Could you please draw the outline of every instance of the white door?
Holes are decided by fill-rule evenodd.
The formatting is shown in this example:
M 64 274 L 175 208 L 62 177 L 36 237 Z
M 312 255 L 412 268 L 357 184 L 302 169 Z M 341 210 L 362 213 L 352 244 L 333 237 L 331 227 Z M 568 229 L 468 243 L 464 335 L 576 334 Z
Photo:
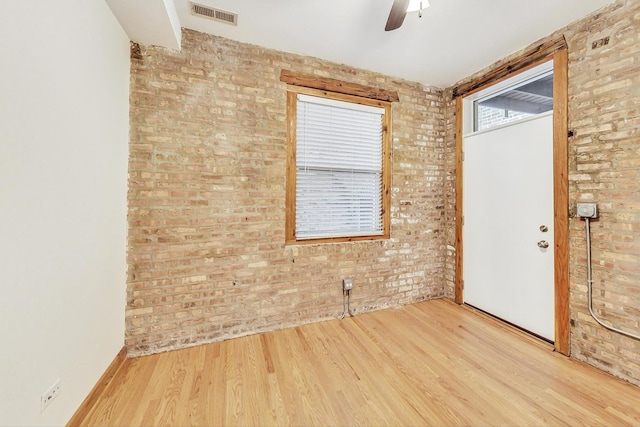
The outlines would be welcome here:
M 464 209 L 463 237 L 464 241 L 463 273 L 465 302 L 554 342 L 554 320 L 553 167 L 553 115 L 548 113 L 536 118 L 469 136 L 464 137 L 464 181 L 463 185 Z

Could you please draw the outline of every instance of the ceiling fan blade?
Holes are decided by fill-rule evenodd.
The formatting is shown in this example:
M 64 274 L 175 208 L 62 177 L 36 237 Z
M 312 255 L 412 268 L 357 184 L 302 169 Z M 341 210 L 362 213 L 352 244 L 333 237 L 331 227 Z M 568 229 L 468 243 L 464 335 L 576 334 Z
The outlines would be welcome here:
M 391 31 L 399 28 L 402 24 L 405 18 L 410 0 L 394 0 L 385 28 L 385 31 Z

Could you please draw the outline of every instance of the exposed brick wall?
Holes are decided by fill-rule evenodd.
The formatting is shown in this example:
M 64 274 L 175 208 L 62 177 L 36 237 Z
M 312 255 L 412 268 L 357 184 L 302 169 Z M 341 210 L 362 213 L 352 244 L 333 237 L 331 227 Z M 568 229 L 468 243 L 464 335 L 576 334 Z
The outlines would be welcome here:
M 640 172 L 640 27 L 640 1 L 617 1 L 604 13 L 590 17 L 568 28 L 569 62 L 569 128 L 576 134 L 570 141 L 569 161 L 570 181 L 570 207 L 579 201 L 598 202 L 600 210 L 600 219 L 592 223 L 594 296 L 594 308 L 606 322 L 620 328 L 640 335 Z M 570 269 L 571 291 L 572 350 L 574 356 L 640 385 L 640 342 L 609 331 L 595 324 L 587 311 L 586 260 L 584 221 L 574 218 L 570 222 Z M 592 50 L 592 41 L 609 36 L 609 45 Z
M 587 306 L 586 261 L 584 221 L 575 217 L 575 204 L 579 201 L 598 202 L 601 218 L 592 224 L 595 309 L 605 321 L 633 333 L 640 334 L 640 39 L 640 1 L 620 0 L 603 9 L 552 34 L 548 40 L 564 34 L 569 48 L 569 128 L 576 135 L 569 140 L 569 201 L 572 214 L 570 221 L 570 307 L 572 355 L 618 376 L 640 385 L 640 342 L 608 331 L 595 323 L 590 317 Z M 522 54 L 523 50 L 466 79 L 470 80 L 509 60 Z M 593 41 L 609 36 L 609 44 L 592 50 Z M 454 111 L 447 108 L 447 124 L 455 120 Z M 448 251 L 446 265 L 451 263 L 456 251 Z M 448 141 L 453 135 L 447 132 Z
M 126 344 L 130 355 L 140 355 L 337 317 L 342 311 L 342 278 L 354 277 L 352 304 L 357 313 L 443 296 L 445 253 L 445 168 L 444 110 L 442 90 L 316 59 L 274 51 L 184 29 L 182 52 L 141 45 L 141 59 L 132 59 L 131 82 L 131 127 L 129 195 L 128 299 L 126 313 Z M 286 146 L 286 85 L 278 80 L 282 68 L 398 91 L 401 100 L 393 105 L 392 215 L 391 240 L 354 243 L 284 246 Z
M 446 245 L 445 262 L 445 296 L 453 300 L 455 296 L 456 261 L 455 257 L 456 253 L 456 161 L 456 120 L 455 113 L 456 103 L 452 96 L 452 89 L 446 89 L 444 92 L 445 116 L 445 139 L 446 143 L 445 166 L 445 200 L 446 228 L 445 241 Z

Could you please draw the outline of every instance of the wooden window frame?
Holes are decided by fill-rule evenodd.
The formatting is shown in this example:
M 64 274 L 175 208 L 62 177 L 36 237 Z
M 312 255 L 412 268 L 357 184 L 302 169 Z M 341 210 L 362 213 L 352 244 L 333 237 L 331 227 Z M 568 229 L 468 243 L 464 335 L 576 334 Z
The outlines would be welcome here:
M 390 135 L 391 121 L 391 103 L 388 101 L 304 87 L 290 86 L 287 95 L 287 155 L 286 198 L 285 243 L 289 245 L 311 244 L 390 239 L 390 195 L 391 173 L 391 139 Z M 316 238 L 310 239 L 296 239 L 296 172 L 297 98 L 298 94 L 302 94 L 352 103 L 377 107 L 384 109 L 381 144 L 382 144 L 382 212 L 382 234 L 376 235 L 364 235 Z
M 391 154 L 391 103 L 399 101 L 398 92 L 338 80 L 299 73 L 288 70 L 281 70 L 280 81 L 288 84 L 287 101 L 287 154 L 285 240 L 285 244 L 310 244 L 389 239 L 390 235 L 390 220 Z M 382 132 L 382 153 L 383 157 L 382 174 L 382 211 L 383 231 L 382 235 L 297 240 L 295 227 L 296 221 L 296 118 L 297 97 L 298 93 L 381 107 L 385 109 Z

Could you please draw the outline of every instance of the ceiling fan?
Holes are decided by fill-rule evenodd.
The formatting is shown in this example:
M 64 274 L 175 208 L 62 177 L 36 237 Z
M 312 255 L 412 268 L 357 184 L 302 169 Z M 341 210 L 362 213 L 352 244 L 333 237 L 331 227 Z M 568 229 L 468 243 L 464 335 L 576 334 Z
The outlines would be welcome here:
M 391 31 L 399 28 L 402 24 L 408 12 L 419 11 L 419 17 L 422 17 L 422 9 L 430 6 L 429 0 L 394 0 L 387 22 L 385 27 L 385 31 Z

